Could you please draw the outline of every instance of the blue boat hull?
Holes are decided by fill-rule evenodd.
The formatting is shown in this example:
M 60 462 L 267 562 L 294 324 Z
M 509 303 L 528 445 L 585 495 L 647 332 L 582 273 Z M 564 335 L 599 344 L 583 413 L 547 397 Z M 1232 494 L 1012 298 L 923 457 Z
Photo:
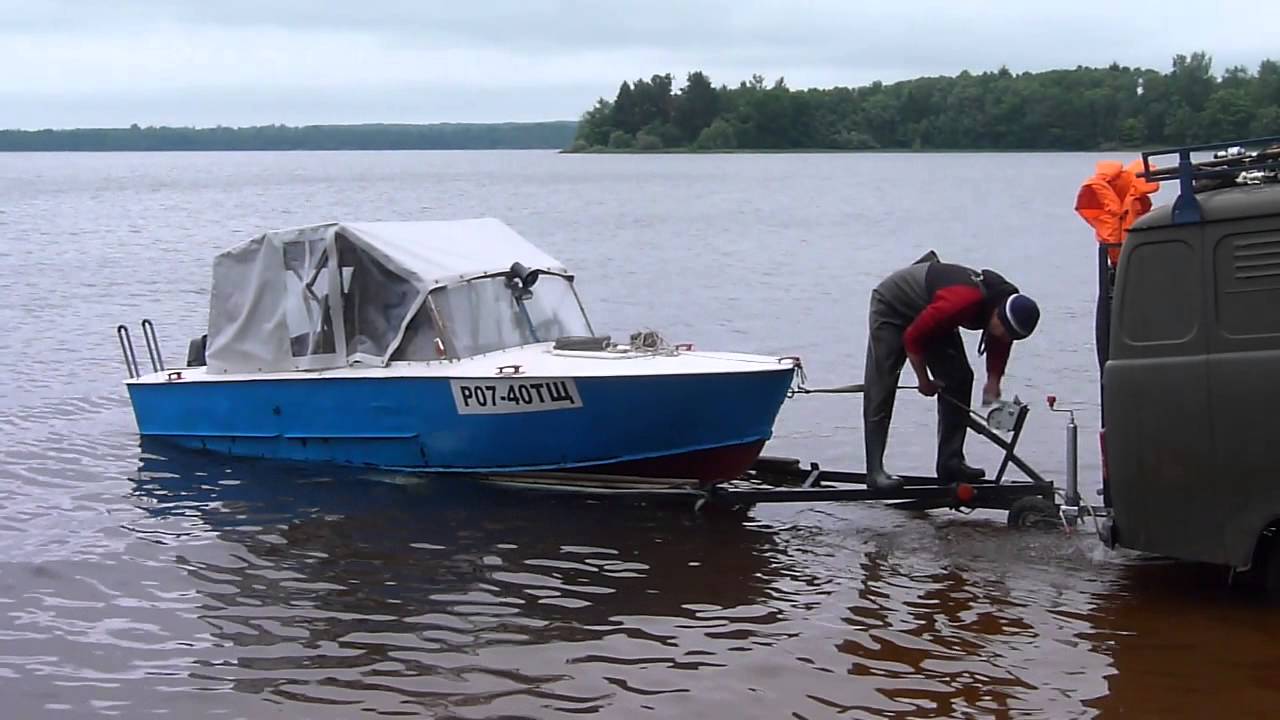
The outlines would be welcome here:
M 502 472 L 599 469 L 605 472 L 715 480 L 736 476 L 753 462 L 768 438 L 792 380 L 791 367 L 771 371 L 696 375 L 660 375 L 576 378 L 571 396 L 558 406 L 527 412 L 509 408 L 500 411 L 487 405 L 493 397 L 459 395 L 459 380 L 437 377 L 277 378 L 272 379 L 129 384 L 129 391 L 141 435 L 166 439 L 183 446 L 242 456 L 444 472 Z M 487 403 L 464 413 L 464 403 Z

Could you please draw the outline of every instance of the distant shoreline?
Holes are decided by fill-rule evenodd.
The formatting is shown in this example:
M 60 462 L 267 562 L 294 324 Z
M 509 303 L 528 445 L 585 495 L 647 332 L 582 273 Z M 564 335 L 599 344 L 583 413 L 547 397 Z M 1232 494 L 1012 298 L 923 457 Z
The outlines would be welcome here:
M 474 123 L 388 124 L 222 127 L 201 128 L 161 126 L 155 127 L 46 129 L 42 130 L 0 130 L 0 152 L 125 152 L 222 151 L 358 151 L 506 149 L 536 149 L 559 150 L 570 144 L 577 130 L 577 121 L 548 121 L 524 123 Z
M 793 89 L 781 77 L 770 83 L 758 74 L 735 85 L 714 84 L 704 71 L 691 70 L 680 88 L 670 72 L 621 82 L 613 99 L 600 98 L 583 113 L 571 151 L 758 150 L 935 150 L 1115 152 L 1125 148 L 1183 146 L 1230 138 L 1257 138 L 1280 133 L 1280 61 L 1262 60 L 1255 71 L 1236 65 L 1214 74 L 1211 57 L 1203 51 L 1174 55 L 1168 71 L 1118 65 L 1014 72 L 1005 67 L 976 73 L 963 71 L 954 76 L 927 76 L 890 83 Z
M 1090 150 L 1059 148 L 914 148 L 892 147 L 845 148 L 811 147 L 773 148 L 703 148 L 684 146 L 656 148 L 583 146 L 572 141 L 579 128 L 578 121 L 548 121 L 524 123 L 482 123 L 388 124 L 220 127 L 199 128 L 170 126 L 115 128 L 79 128 L 32 130 L 0 130 L 0 153 L 73 152 L 90 153 L 135 152 L 356 152 L 500 150 L 548 150 L 562 154 L 605 155 L 841 154 L 911 154 L 1109 152 L 1140 152 L 1140 147 L 1106 147 Z
M 532 147 L 516 147 L 443 147 L 421 148 L 365 148 L 361 147 L 341 148 L 225 148 L 201 149 L 173 148 L 133 150 L 129 149 L 58 149 L 54 150 L 36 149 L 0 149 L 0 155 L 43 154 L 100 154 L 123 153 L 201 153 L 206 154 L 229 153 L 261 153 L 272 152 L 295 153 L 400 152 L 462 152 L 485 151 L 538 151 L 556 153 L 563 153 L 561 148 L 544 146 Z
M 165 148 L 138 150 L 128 149 L 0 149 L 0 155 L 15 154 L 98 154 L 125 153 L 206 153 L 266 152 L 307 153 L 324 152 L 335 153 L 358 152 L 468 152 L 479 151 L 536 151 L 567 155 L 612 155 L 635 156 L 660 155 L 866 155 L 889 154 L 899 155 L 1006 154 L 1046 154 L 1069 153 L 1078 154 L 1139 153 L 1149 148 L 1105 148 L 1093 150 L 1034 148 L 1022 149 L 995 149 L 973 148 L 941 149 L 878 148 L 872 149 L 793 148 L 781 149 L 703 149 L 673 148 L 657 150 L 617 149 L 596 149 L 584 151 L 549 146 L 511 147 L 368 148 L 362 147 L 338 148 Z

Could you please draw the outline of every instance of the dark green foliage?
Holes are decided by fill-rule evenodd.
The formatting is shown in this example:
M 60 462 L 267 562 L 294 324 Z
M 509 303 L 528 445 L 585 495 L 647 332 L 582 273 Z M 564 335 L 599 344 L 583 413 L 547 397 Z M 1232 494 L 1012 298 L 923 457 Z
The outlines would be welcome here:
M 635 137 L 621 130 L 617 130 L 610 134 L 608 147 L 615 149 L 628 149 L 634 147 Z
M 612 103 L 603 99 L 583 116 L 576 139 L 589 146 L 637 149 L 687 147 L 698 150 L 753 149 L 895 149 L 1086 150 L 1146 147 L 1237 139 L 1264 134 L 1280 134 L 1280 62 L 1264 60 L 1254 74 L 1242 66 L 1229 67 L 1220 78 L 1212 73 L 1212 59 L 1202 51 L 1173 57 L 1169 72 L 1113 65 L 1103 68 L 1083 67 L 1015 75 L 1006 68 L 979 74 L 963 72 L 954 77 L 925 77 L 886 85 L 878 82 L 864 87 L 791 90 L 781 78 L 771 84 L 758 74 L 734 87 L 713 85 L 703 72 L 688 73 L 684 87 L 672 95 L 670 74 L 623 83 Z
M 635 95 L 629 82 L 624 81 L 621 85 L 612 106 L 608 120 L 610 126 L 626 133 L 636 133 L 642 125 L 639 108 Z
M 636 149 L 641 150 L 659 150 L 664 147 L 663 142 L 658 136 L 650 134 L 642 130 L 636 137 L 635 144 Z
M 672 116 L 672 124 L 678 132 L 682 142 L 690 142 L 697 139 L 704 129 L 710 126 L 719 114 L 720 104 L 720 96 L 705 74 L 699 71 L 688 74 L 686 84 L 675 100 Z
M 738 147 L 733 127 L 723 118 L 717 118 L 712 124 L 701 132 L 695 142 L 694 147 L 701 150 L 722 150 L 733 149 Z
M 0 129 L 0 151 L 137 151 L 160 150 L 350 150 L 563 148 L 573 140 L 577 124 L 571 121 L 533 123 L 397 125 L 392 124 L 291 126 L 278 125 L 236 128 L 131 127 L 123 128 L 23 131 Z
M 1249 134 L 1256 137 L 1280 135 L 1280 106 L 1271 106 L 1258 111 L 1255 115 Z
M 613 117 L 613 103 L 603 99 L 598 100 L 596 106 L 584 113 L 577 127 L 575 142 L 585 143 L 589 147 L 601 147 L 606 146 L 612 133 L 616 128 L 612 125 Z

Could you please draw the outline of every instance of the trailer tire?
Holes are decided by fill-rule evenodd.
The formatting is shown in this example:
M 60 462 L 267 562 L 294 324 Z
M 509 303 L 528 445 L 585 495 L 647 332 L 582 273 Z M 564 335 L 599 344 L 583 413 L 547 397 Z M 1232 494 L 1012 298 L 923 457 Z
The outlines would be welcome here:
M 1015 501 L 1008 511 L 1007 523 L 1010 528 L 1019 529 L 1055 529 L 1061 526 L 1061 520 L 1059 510 L 1056 504 L 1040 497 L 1026 497 Z

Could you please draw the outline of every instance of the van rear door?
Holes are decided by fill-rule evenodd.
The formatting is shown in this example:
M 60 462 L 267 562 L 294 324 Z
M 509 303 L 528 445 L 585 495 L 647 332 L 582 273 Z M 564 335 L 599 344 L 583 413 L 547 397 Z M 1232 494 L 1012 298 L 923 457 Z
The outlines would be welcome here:
M 1126 547 L 1193 560 L 1220 562 L 1224 553 L 1221 533 L 1222 489 L 1211 474 L 1213 458 L 1209 416 L 1208 377 L 1208 318 L 1204 292 L 1208 276 L 1200 224 L 1156 228 L 1131 234 L 1119 264 L 1111 339 L 1111 355 L 1104 371 L 1104 405 L 1108 467 L 1117 541 Z
M 1273 216 L 1207 226 L 1206 235 L 1213 253 L 1214 328 L 1211 334 L 1210 401 L 1215 442 L 1215 481 L 1227 504 L 1223 532 L 1232 565 L 1247 565 L 1262 528 L 1280 517 L 1280 217 Z

